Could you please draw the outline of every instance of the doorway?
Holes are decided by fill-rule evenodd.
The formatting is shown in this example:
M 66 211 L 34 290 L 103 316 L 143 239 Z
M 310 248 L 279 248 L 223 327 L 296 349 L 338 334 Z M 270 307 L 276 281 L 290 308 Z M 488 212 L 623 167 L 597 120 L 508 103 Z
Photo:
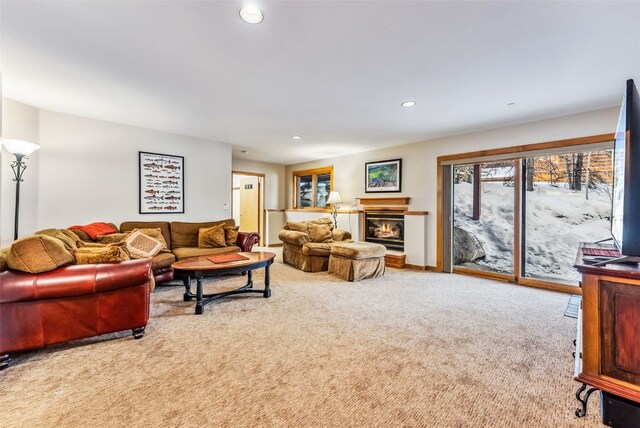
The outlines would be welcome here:
M 232 171 L 232 216 L 236 223 L 239 227 L 239 231 L 246 232 L 256 232 L 261 236 L 258 245 L 263 245 L 264 239 L 264 199 L 265 175 L 261 173 L 257 173 L 240 171 Z

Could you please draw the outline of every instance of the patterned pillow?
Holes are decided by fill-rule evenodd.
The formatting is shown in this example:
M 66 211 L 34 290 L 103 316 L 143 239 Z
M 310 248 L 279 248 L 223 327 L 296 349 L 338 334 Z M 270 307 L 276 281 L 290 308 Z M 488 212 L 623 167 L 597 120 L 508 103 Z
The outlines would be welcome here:
M 139 231 L 154 239 L 155 239 L 162 243 L 163 245 L 161 252 L 170 252 L 166 241 L 162 233 L 160 228 L 136 228 L 131 232 Z
M 140 231 L 136 231 L 131 233 L 125 238 L 126 248 L 132 259 L 137 259 L 153 257 L 161 251 L 163 243 L 151 237 Z
M 225 226 L 224 228 L 225 236 L 225 242 L 227 246 L 233 246 L 237 243 L 239 227 L 238 226 L 232 227 Z
M 199 248 L 212 248 L 225 247 L 226 245 L 224 225 L 223 224 L 219 224 L 208 228 L 199 228 L 198 240 L 198 244 Z

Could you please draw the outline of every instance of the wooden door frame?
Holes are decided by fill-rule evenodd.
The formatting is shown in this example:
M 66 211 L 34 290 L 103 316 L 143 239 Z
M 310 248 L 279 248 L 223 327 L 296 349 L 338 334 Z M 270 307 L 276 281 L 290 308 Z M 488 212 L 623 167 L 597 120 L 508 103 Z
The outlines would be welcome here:
M 614 133 L 591 136 L 514 146 L 441 156 L 437 157 L 437 191 L 436 240 L 436 271 L 443 272 L 443 230 L 444 192 L 449 190 L 443 189 L 443 166 L 470 163 L 486 162 L 490 161 L 511 159 L 516 160 L 516 179 L 521 181 L 521 159 L 525 157 L 546 154 L 550 151 L 558 152 L 563 149 L 579 149 L 579 146 L 584 146 L 587 150 L 589 145 L 612 142 L 616 139 Z M 521 248 L 521 233 L 523 214 L 521 210 L 522 195 L 520 183 L 516 182 L 514 186 L 515 201 L 514 219 L 517 223 L 514 227 L 514 244 L 514 261 L 518 266 L 514 265 L 514 275 L 509 275 L 462 268 L 456 268 L 454 272 L 475 275 L 516 282 L 522 285 L 578 294 L 582 293 L 580 288 L 569 285 L 520 277 Z
M 259 223 L 258 229 L 257 233 L 261 236 L 258 245 L 263 245 L 265 241 L 266 217 L 266 210 L 264 206 L 266 183 L 266 175 L 263 173 L 249 172 L 245 171 L 233 170 L 231 172 L 231 217 L 233 217 L 233 176 L 236 175 L 255 176 L 261 178 L 262 178 L 262 186 L 260 186 L 259 201 L 258 213 Z

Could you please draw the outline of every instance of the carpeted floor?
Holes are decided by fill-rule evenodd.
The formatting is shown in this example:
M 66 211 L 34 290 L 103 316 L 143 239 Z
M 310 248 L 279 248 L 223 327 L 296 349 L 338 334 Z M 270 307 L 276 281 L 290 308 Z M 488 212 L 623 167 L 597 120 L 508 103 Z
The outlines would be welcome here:
M 576 320 L 563 316 L 568 295 L 470 277 L 389 269 L 383 278 L 355 283 L 343 282 L 324 273 L 306 274 L 281 263 L 280 257 L 272 268 L 273 296 L 269 299 L 251 295 L 221 300 L 207 307 L 203 316 L 193 315 L 193 303 L 182 302 L 182 287 L 158 287 L 152 296 L 152 314 L 145 338 L 135 341 L 127 332 L 21 354 L 12 367 L 0 374 L 0 426 L 5 427 L 183 427 L 396 427 L 600 427 L 595 393 L 586 418 L 575 418 L 572 346 Z M 238 276 L 225 281 L 225 285 L 240 285 L 246 278 Z M 263 278 L 262 271 L 256 275 L 258 288 Z

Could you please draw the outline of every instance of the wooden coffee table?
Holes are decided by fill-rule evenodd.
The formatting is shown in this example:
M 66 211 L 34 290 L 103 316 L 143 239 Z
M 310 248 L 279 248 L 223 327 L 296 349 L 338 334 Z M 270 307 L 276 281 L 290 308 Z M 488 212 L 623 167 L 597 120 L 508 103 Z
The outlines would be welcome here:
M 173 263 L 172 266 L 179 275 L 183 276 L 185 288 L 184 301 L 190 301 L 194 298 L 196 299 L 195 314 L 203 314 L 204 306 L 217 299 L 231 295 L 247 293 L 261 293 L 265 299 L 271 296 L 269 267 L 273 262 L 275 254 L 266 252 L 240 252 L 239 254 L 248 258 L 247 260 L 236 261 L 221 263 L 215 263 L 203 256 L 189 258 Z M 242 273 L 246 272 L 248 279 L 246 285 L 234 290 L 209 294 L 204 294 L 202 280 L 205 277 Z M 265 289 L 253 289 L 252 271 L 263 267 L 265 268 Z M 196 279 L 196 294 L 191 293 L 191 280 Z

